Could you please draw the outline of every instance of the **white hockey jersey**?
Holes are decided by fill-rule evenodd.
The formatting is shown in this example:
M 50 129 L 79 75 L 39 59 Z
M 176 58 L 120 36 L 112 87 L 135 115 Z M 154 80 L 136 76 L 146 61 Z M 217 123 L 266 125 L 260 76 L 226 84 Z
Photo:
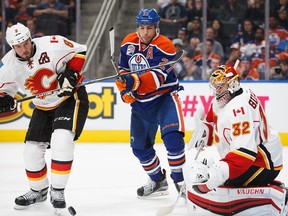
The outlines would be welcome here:
M 219 107 L 215 97 L 212 103 L 206 118 L 207 122 L 213 122 L 214 125 L 215 139 L 221 160 L 227 162 L 229 167 L 229 178 L 235 178 L 244 173 L 252 165 L 269 169 L 279 170 L 282 169 L 282 147 L 278 133 L 270 128 L 263 109 L 256 95 L 251 90 L 242 87 L 243 91 L 242 93 L 236 96 L 222 108 Z
M 87 48 L 86 45 L 82 45 L 69 40 L 66 37 L 58 36 L 47 36 L 36 38 L 32 40 L 36 47 L 36 51 L 29 61 L 22 61 L 15 56 L 15 52 L 12 48 L 2 59 L 0 71 L 0 91 L 5 92 L 14 97 L 20 87 L 21 92 L 29 96 L 56 89 L 60 87 L 57 79 L 57 75 L 65 70 L 67 64 L 76 57 L 81 59 L 82 57 L 81 68 L 82 68 L 86 56 L 78 53 L 85 52 Z M 33 102 L 37 108 L 45 110 L 52 109 L 58 106 L 66 97 L 58 97 L 56 93 L 44 96 L 33 98 Z

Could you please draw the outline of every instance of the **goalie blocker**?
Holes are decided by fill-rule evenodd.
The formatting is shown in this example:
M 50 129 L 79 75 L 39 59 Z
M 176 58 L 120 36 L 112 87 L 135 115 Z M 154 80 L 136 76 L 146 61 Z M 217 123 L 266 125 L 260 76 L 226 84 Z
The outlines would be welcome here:
M 280 182 L 274 181 L 273 184 L 263 187 L 238 187 L 240 188 L 219 187 L 212 191 L 208 193 L 204 194 L 200 194 L 194 191 L 193 186 L 187 187 L 187 204 L 189 215 L 195 215 L 199 216 L 204 215 L 230 215 L 245 216 L 249 215 L 258 216 L 262 215 L 281 216 L 286 216 L 288 212 L 287 199 L 287 188 Z

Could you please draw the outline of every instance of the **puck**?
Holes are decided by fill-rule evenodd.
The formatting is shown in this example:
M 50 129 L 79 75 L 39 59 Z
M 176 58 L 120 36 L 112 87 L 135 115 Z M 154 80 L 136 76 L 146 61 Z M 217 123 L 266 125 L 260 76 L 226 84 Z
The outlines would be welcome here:
M 76 215 L 76 211 L 71 205 L 68 209 L 69 213 L 73 216 Z

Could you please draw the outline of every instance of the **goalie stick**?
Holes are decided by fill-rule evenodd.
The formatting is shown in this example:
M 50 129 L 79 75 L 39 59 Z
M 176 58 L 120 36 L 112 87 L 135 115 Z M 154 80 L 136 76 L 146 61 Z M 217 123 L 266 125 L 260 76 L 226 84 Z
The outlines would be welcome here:
M 185 190 L 185 187 L 181 187 L 177 197 L 173 204 L 159 208 L 156 213 L 155 216 L 164 216 L 169 214 L 173 212 L 174 210 L 174 209 L 178 203 L 179 200 L 182 194 Z M 200 145 L 196 153 L 194 160 L 196 161 L 200 153 L 200 152 L 204 150 L 204 145 Z
M 179 61 L 182 57 L 184 55 L 184 51 L 182 50 L 178 52 L 177 52 L 175 57 L 173 60 L 166 63 L 153 66 L 148 68 L 136 70 L 137 71 L 131 71 L 126 73 L 113 75 L 96 79 L 84 82 L 75 86 L 75 88 L 91 84 L 96 83 L 102 81 L 113 79 L 117 79 L 128 74 L 136 73 L 140 72 L 147 71 L 165 66 L 172 65 Z M 39 97 L 49 95 L 54 93 L 57 92 L 63 88 L 58 88 L 53 90 L 52 90 L 30 96 L 17 100 L 17 103 L 33 99 L 37 97 Z

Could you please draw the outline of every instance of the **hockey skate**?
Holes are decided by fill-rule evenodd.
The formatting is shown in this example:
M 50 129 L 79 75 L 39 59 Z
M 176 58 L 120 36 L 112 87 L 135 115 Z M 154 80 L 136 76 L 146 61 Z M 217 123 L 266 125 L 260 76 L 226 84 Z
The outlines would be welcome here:
M 54 214 L 58 216 L 62 216 L 67 215 L 66 205 L 64 193 L 64 189 L 56 189 L 51 186 L 50 195 L 50 201 L 53 206 L 54 210 Z M 72 213 L 71 215 L 73 215 Z M 70 213 L 70 210 L 69 211 Z
M 54 208 L 66 208 L 66 205 L 64 193 L 64 189 L 56 189 L 51 186 L 50 197 L 50 201 Z
M 168 187 L 168 185 L 166 177 L 166 172 L 167 171 L 163 170 L 163 179 L 160 181 L 155 182 L 150 179 L 148 183 L 145 185 L 139 188 L 138 188 L 137 192 L 138 198 L 144 199 L 150 197 L 155 197 L 167 195 L 169 194 Z
M 186 189 L 186 185 L 184 181 L 176 183 L 174 181 L 174 183 L 177 190 L 180 195 L 180 197 L 184 198 L 185 200 L 186 198 L 186 193 L 187 195 Z
M 34 204 L 46 201 L 47 197 L 48 189 L 48 187 L 38 191 L 36 191 L 31 189 L 26 193 L 25 194 L 20 196 L 15 199 L 15 204 L 16 204 L 14 208 L 17 210 L 19 210 L 27 208 L 30 206 L 34 205 Z

